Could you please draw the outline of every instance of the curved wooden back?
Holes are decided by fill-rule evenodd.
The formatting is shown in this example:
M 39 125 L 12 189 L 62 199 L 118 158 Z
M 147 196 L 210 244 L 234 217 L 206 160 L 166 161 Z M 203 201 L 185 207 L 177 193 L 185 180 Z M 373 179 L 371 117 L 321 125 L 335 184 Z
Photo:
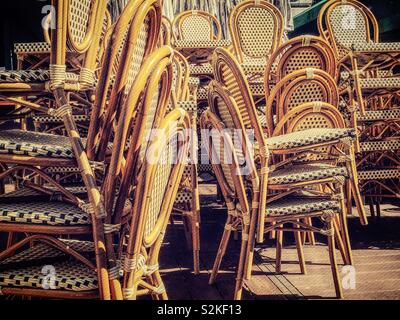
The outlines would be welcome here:
M 191 10 L 182 12 L 175 17 L 172 23 L 174 37 L 176 37 L 176 40 L 197 41 L 220 40 L 222 36 L 222 32 L 221 25 L 217 18 L 209 13 L 204 11 L 194 10 Z
M 332 46 L 335 52 L 337 60 L 342 59 L 351 49 L 352 44 L 367 43 L 371 41 L 379 42 L 379 25 L 373 13 L 364 5 L 358 1 L 354 0 L 330 0 L 320 10 L 318 18 L 318 28 L 320 33 Z
M 190 126 L 190 120 L 188 114 L 178 107 L 165 117 L 159 127 L 160 133 L 151 143 L 146 153 L 146 159 L 139 175 L 134 205 L 132 209 L 132 220 L 130 224 L 129 238 L 125 260 L 133 263 L 125 263 L 124 270 L 125 270 L 123 284 L 125 299 L 135 299 L 138 293 L 138 288 L 143 282 L 143 277 L 148 268 L 155 267 L 154 271 L 158 273 L 158 257 L 174 202 L 182 176 L 189 149 L 189 144 L 187 132 Z M 162 285 L 161 277 L 156 282 L 144 279 L 153 290 Z
M 156 48 L 160 30 L 161 18 L 161 10 L 159 1 L 155 0 L 131 0 L 125 8 L 113 29 L 113 32 L 107 48 L 104 54 L 104 61 L 95 94 L 95 103 L 93 105 L 86 149 L 90 158 L 100 160 L 104 158 L 113 129 L 113 124 L 116 114 L 118 114 L 125 103 L 131 90 L 133 84 L 144 61 Z
M 190 75 L 190 70 L 189 65 L 185 57 L 179 52 L 175 50 L 173 60 L 173 80 L 172 87 L 177 101 L 187 101 L 189 93 L 188 83 Z
M 171 45 L 172 41 L 172 22 L 165 16 L 163 16 L 161 22 L 161 27 L 160 38 L 159 42 L 161 46 L 164 45 Z
M 319 101 L 328 103 L 337 107 L 338 109 L 339 97 L 338 89 L 334 79 L 329 74 L 324 71 L 319 69 L 308 68 L 293 72 L 284 77 L 273 89 L 266 100 L 266 114 L 269 133 L 271 134 L 275 124 L 285 118 L 288 112 L 299 105 L 310 102 Z
M 272 87 L 284 77 L 292 72 L 307 68 L 313 68 L 323 70 L 329 74 L 335 79 L 337 78 L 337 69 L 335 56 L 330 44 L 320 37 L 308 35 L 296 37 L 281 45 L 272 55 L 267 64 L 264 77 L 265 95 L 268 96 Z
M 229 27 L 236 55 L 241 63 L 256 61 L 266 63 L 268 58 L 276 49 L 280 44 L 282 39 L 284 26 L 282 15 L 278 9 L 267 1 L 263 0 L 248 0 L 240 3 L 233 9 L 230 15 Z

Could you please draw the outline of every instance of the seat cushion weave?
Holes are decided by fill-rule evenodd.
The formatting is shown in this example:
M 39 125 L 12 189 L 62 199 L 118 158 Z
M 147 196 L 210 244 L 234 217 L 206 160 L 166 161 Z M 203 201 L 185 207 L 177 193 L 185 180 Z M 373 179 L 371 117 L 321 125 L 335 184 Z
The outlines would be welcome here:
M 55 226 L 60 225 L 64 226 L 89 225 L 91 222 L 90 216 L 77 207 L 72 205 L 61 202 L 52 202 L 48 201 L 44 202 L 30 202 L 15 203 L 0 203 L 0 222 L 19 223 L 31 224 L 50 225 Z
M 213 69 L 211 65 L 212 64 L 207 64 L 197 65 L 191 64 L 190 67 L 190 74 L 194 76 L 199 75 L 212 75 L 213 73 Z
M 392 179 L 396 179 L 400 178 L 400 169 L 381 169 L 377 170 L 364 170 L 358 171 L 358 178 L 361 180 L 381 180 Z
M 14 129 L 12 130 L 6 130 L 0 131 L 0 153 L 5 153 L 22 155 L 39 156 L 62 158 L 72 158 L 74 157 L 72 148 L 68 137 L 43 133 Z
M 29 82 L 27 83 L 40 82 L 44 82 L 50 80 L 50 71 L 48 70 L 36 69 L 38 70 L 0 70 L 0 82 L 14 83 Z M 79 77 L 77 74 L 66 72 L 66 82 L 74 83 L 79 81 Z
M 197 91 L 197 101 L 201 101 L 209 99 L 208 98 L 208 91 L 206 87 L 199 87 L 199 89 Z
M 400 89 L 400 77 L 389 77 L 387 78 L 376 78 L 360 79 L 360 87 L 363 89 Z
M 391 151 L 400 150 L 400 140 L 387 140 L 385 141 L 372 141 L 360 142 L 360 151 L 363 152 L 384 151 Z
M 188 81 L 188 85 L 193 86 L 198 86 L 200 83 L 200 79 L 196 77 L 189 77 Z
M 328 143 L 332 141 L 349 137 L 355 139 L 356 133 L 354 129 L 350 128 L 317 128 L 313 129 L 309 129 L 301 131 L 293 132 L 288 134 L 267 138 L 266 142 L 270 150 L 282 150 L 310 146 L 315 144 Z
M 223 40 L 179 40 L 175 41 L 175 47 L 178 48 L 206 48 L 210 48 L 227 47 L 231 45 L 231 41 L 226 39 L 221 39 Z
M 42 124 L 49 123 L 63 123 L 63 119 L 60 117 L 53 116 L 47 115 L 37 115 L 32 117 L 32 118 L 35 122 L 44 123 Z M 73 115 L 72 117 L 75 122 L 88 122 L 90 119 L 91 118 L 87 115 Z
M 55 272 L 50 276 L 54 277 L 54 281 L 52 281 L 53 289 L 73 291 L 83 291 L 94 290 L 98 288 L 98 284 L 97 275 L 95 271 L 76 261 L 68 261 L 53 263 L 51 266 Z M 44 284 L 48 281 L 48 270 L 42 268 L 48 265 L 37 266 L 32 266 L 0 270 L 0 287 L 13 287 L 36 288 L 42 289 Z
M 269 204 L 267 204 L 266 213 L 269 216 L 283 216 L 287 215 L 308 214 L 312 214 L 320 212 L 326 210 L 340 210 L 340 203 L 336 200 L 327 200 L 316 198 L 311 197 L 297 198 L 286 198 L 288 197 L 275 201 Z
M 268 175 L 268 180 L 269 184 L 282 184 L 295 183 L 316 180 L 330 178 L 338 176 L 347 177 L 348 175 L 347 168 L 342 166 L 333 166 L 321 164 L 305 164 L 303 165 L 296 165 L 274 171 Z
M 360 52 L 364 51 L 375 52 L 393 52 L 398 51 L 400 54 L 400 42 L 377 43 L 373 42 L 370 42 L 368 43 L 356 43 L 352 45 L 352 50 Z
M 376 121 L 385 120 L 400 120 L 400 109 L 386 109 L 384 110 L 374 110 L 366 111 L 364 115 L 363 115 L 359 113 L 357 121 L 362 122 Z
M 25 263 L 39 260 L 55 258 L 59 257 L 66 256 L 66 253 L 46 243 L 38 242 L 33 246 L 21 252 L 15 254 L 1 261 L 0 262 L 0 266 L 3 266 L 12 264 Z M 86 241 L 67 239 L 58 239 L 66 245 L 71 249 L 83 254 L 87 253 L 91 253 L 95 251 L 94 243 L 90 241 Z

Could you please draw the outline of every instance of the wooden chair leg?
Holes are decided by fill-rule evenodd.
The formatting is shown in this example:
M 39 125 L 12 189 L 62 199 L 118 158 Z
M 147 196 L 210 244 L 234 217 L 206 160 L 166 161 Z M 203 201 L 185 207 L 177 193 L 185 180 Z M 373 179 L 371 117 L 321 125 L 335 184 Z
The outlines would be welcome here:
M 154 271 L 153 278 L 155 287 L 157 287 L 161 289 L 161 293 L 157 294 L 157 299 L 160 300 L 168 300 L 168 296 L 162 279 L 160 274 L 158 270 L 155 273 Z
M 328 241 L 329 255 L 331 267 L 333 278 L 335 288 L 336 296 L 337 298 L 341 299 L 343 298 L 343 294 L 338 270 L 336 254 L 335 241 L 334 236 L 335 238 L 334 232 L 332 232 L 328 237 Z M 333 225 L 332 221 L 328 221 L 328 226 L 329 230 L 333 230 Z
M 340 201 L 341 203 L 341 207 L 342 209 L 339 215 L 341 230 L 341 237 L 344 243 L 347 259 L 345 260 L 345 264 L 349 265 L 353 265 L 353 259 L 352 255 L 351 244 L 348 230 L 347 215 L 346 207 L 343 196 Z M 340 195 L 344 195 L 344 191 L 342 186 L 339 187 Z
M 241 300 L 242 295 L 244 278 L 245 265 L 247 258 L 246 260 L 246 255 L 248 244 L 248 235 L 249 229 L 247 225 L 242 231 L 242 235 L 241 246 L 239 262 L 237 272 L 235 290 L 234 296 L 234 300 Z
M 294 233 L 296 244 L 297 252 L 299 261 L 300 271 L 302 274 L 306 274 L 307 273 L 306 269 L 306 265 L 304 255 L 303 245 L 301 237 L 301 232 L 299 231 L 295 231 Z M 297 229 L 299 228 L 297 225 L 293 226 Z
M 232 230 L 232 225 L 229 221 L 225 224 L 224 231 L 222 237 L 217 254 L 213 267 L 211 275 L 209 280 L 209 284 L 213 284 L 215 281 L 218 274 L 222 259 L 225 254 L 226 250 Z
M 276 273 L 281 273 L 282 254 L 283 242 L 283 231 L 279 230 L 277 231 L 276 232 Z
M 359 186 L 356 163 L 355 160 L 355 156 L 352 147 L 350 151 L 351 161 L 349 167 L 351 174 L 351 186 L 353 197 L 356 203 L 357 208 L 361 224 L 364 225 L 368 225 L 368 221 L 360 191 Z
M 199 259 L 200 245 L 200 234 L 199 215 L 200 215 L 199 211 L 193 209 L 191 217 L 192 223 L 192 241 L 193 261 L 194 273 L 199 275 L 200 271 L 200 263 Z
M 340 230 L 340 224 L 338 220 L 339 219 L 334 219 L 333 222 L 333 226 L 335 230 L 335 236 L 336 244 L 341 254 L 342 260 L 344 264 L 347 264 L 347 255 L 342 238 Z

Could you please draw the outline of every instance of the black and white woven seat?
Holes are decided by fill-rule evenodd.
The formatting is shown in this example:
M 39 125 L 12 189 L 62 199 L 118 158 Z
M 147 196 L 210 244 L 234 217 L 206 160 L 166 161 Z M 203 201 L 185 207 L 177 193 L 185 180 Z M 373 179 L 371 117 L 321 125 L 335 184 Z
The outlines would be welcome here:
M 35 199 L 39 199 L 38 197 L 45 199 L 49 199 L 49 196 L 32 189 L 26 188 L 23 188 L 2 194 L 0 194 L 0 199 L 3 201 L 18 201 L 22 199 L 30 197 L 30 198 L 35 197 Z M 56 173 L 78 173 L 79 169 L 76 167 L 50 167 L 43 170 L 47 173 L 53 174 Z M 64 188 L 75 195 L 80 194 L 86 194 L 87 192 L 86 187 L 82 186 L 64 186 Z M 53 197 L 57 196 L 59 194 L 54 187 L 45 185 L 48 190 L 54 190 L 55 193 Z
M 0 82 L 13 83 L 23 83 L 25 82 L 30 83 L 41 82 L 45 82 L 50 80 L 50 71 L 48 70 L 36 69 L 38 70 L 0 70 Z M 77 83 L 79 80 L 79 75 L 74 73 L 66 72 L 66 83 Z
M 13 129 L 14 130 L 8 130 L 0 131 L 0 153 L 35 156 L 41 156 L 61 158 L 74 158 L 72 147 L 68 137 L 44 133 L 40 133 L 36 132 Z
M 400 53 L 400 43 L 394 42 L 381 43 L 373 42 L 365 42 L 361 43 L 355 43 L 351 45 L 353 51 L 358 52 L 388 52 L 399 51 Z
M 360 79 L 359 81 L 361 89 L 366 91 L 369 90 L 383 89 L 388 90 L 394 90 L 392 89 L 399 90 L 400 88 L 400 77 L 387 77 L 383 78 L 370 78 Z
M 291 198 L 285 197 L 284 199 L 278 200 L 271 203 L 267 205 L 266 212 L 267 216 L 282 216 L 289 215 L 291 216 L 296 215 L 313 214 L 329 210 L 340 212 L 340 201 L 332 199 L 324 199 L 312 197 L 295 197 Z
M 47 263 L 40 265 L 6 269 L 0 270 L 0 288 L 10 287 L 27 288 L 46 289 L 51 284 L 51 289 L 56 290 L 78 291 L 76 292 L 96 290 L 98 286 L 97 274 L 95 270 L 92 270 L 83 264 L 75 261 L 53 262 L 51 266 Z M 49 270 L 53 270 L 52 276 L 51 283 L 49 282 Z
M 359 113 L 358 116 L 358 122 L 368 122 L 381 121 L 400 120 L 400 109 L 386 109 L 384 110 L 374 110 L 366 111 L 363 115 Z
M 32 117 L 33 121 L 45 124 L 64 123 L 61 117 L 52 116 L 48 115 L 36 115 Z M 73 115 L 72 117 L 76 123 L 77 122 L 81 123 L 84 122 L 88 122 L 90 121 L 90 117 L 87 115 Z
M 51 46 L 50 43 L 44 42 L 31 42 L 29 43 L 15 43 L 14 46 L 14 52 L 16 55 L 43 54 L 50 54 L 51 50 Z M 67 47 L 67 52 L 71 52 L 72 51 L 68 48 Z
M 191 86 L 198 86 L 200 83 L 200 79 L 196 77 L 189 77 L 188 81 L 188 85 Z
M 91 221 L 90 215 L 76 206 L 62 202 L 54 201 L 46 201 L 42 202 L 30 201 L 22 201 L 24 202 L 0 203 L 0 223 L 12 223 L 35 224 L 55 226 L 59 225 L 66 226 L 83 226 L 90 225 Z
M 197 101 L 203 101 L 208 99 L 208 96 L 207 87 L 202 86 L 201 85 L 197 91 Z
M 175 47 L 178 48 L 191 48 L 195 49 L 210 48 L 227 47 L 231 45 L 231 41 L 226 39 L 223 39 L 219 40 L 176 40 L 175 43 Z
M 197 65 L 191 64 L 190 67 L 190 72 L 191 76 L 211 75 L 213 74 L 213 70 L 211 64 L 205 64 Z
M 400 150 L 400 140 L 381 140 L 379 141 L 370 141 L 360 142 L 360 152 L 366 152 L 385 151 L 391 151 Z
M 333 166 L 322 164 L 305 164 L 303 165 L 298 165 L 290 166 L 286 168 L 273 171 L 268 176 L 268 183 L 274 185 L 278 185 L 287 184 L 310 181 L 330 178 L 341 177 L 348 177 L 348 172 L 346 167 L 342 166 Z
M 293 132 L 288 134 L 267 138 L 266 142 L 270 150 L 285 150 L 289 149 L 298 148 L 319 144 L 327 143 L 347 138 L 356 139 L 356 131 L 351 128 L 316 128 L 314 129 L 309 129 L 301 131 Z
M 359 180 L 378 180 L 395 179 L 399 179 L 400 177 L 400 169 L 380 169 L 376 170 L 362 170 L 358 171 L 358 176 Z

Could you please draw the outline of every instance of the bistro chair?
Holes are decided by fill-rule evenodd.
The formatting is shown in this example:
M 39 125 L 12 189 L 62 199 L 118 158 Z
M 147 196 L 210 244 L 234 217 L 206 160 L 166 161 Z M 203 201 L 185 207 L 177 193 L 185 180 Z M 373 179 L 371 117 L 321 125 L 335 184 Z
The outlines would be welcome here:
M 269 95 L 270 90 L 284 77 L 291 73 L 302 69 L 311 68 L 320 69 L 328 73 L 335 79 L 337 78 L 337 71 L 335 55 L 328 42 L 326 42 L 323 38 L 310 35 L 306 35 L 296 37 L 282 44 L 271 56 L 266 66 L 264 79 L 265 95 Z
M 231 11 L 229 22 L 229 28 L 234 46 L 235 54 L 239 62 L 243 64 L 258 65 L 262 66 L 261 71 L 262 73 L 271 54 L 277 49 L 281 42 L 283 33 L 283 20 L 282 15 L 277 8 L 267 1 L 261 0 L 250 0 L 241 2 Z
M 248 83 L 240 66 L 234 56 L 224 49 L 216 49 L 213 58 L 213 66 L 215 79 L 225 87 L 226 87 L 236 104 L 240 113 L 244 126 L 248 130 L 253 130 L 256 147 L 256 153 L 259 157 L 261 167 L 267 168 L 270 156 L 279 150 L 279 153 L 292 153 L 294 144 L 299 148 L 294 152 L 305 152 L 319 146 L 339 143 L 341 139 L 354 138 L 354 129 L 332 129 L 320 130 L 316 128 L 307 130 L 304 134 L 292 136 L 269 137 L 262 128 L 257 111 L 249 87 Z M 263 241 L 264 229 L 263 215 L 259 215 L 258 227 L 260 228 L 257 234 L 259 243 Z M 267 169 L 261 171 L 260 177 L 261 189 L 266 191 L 267 179 Z M 265 204 L 266 194 L 261 195 L 260 212 L 265 212 Z
M 214 281 L 227 246 L 232 229 L 242 228 L 242 241 L 241 250 L 237 272 L 234 299 L 241 299 L 243 285 L 249 266 L 253 249 L 252 238 L 254 241 L 255 224 L 257 212 L 258 182 L 254 158 L 252 158 L 252 151 L 246 142 L 242 144 L 244 150 L 238 151 L 234 146 L 232 136 L 227 133 L 221 119 L 210 111 L 206 111 L 201 118 L 202 128 L 212 131 L 208 143 L 209 156 L 219 161 L 213 161 L 214 170 L 218 172 L 217 177 L 227 203 L 228 211 L 228 217 L 211 277 L 210 282 Z M 271 223 L 265 230 L 270 231 L 277 229 L 287 229 L 294 232 L 317 231 L 328 237 L 330 259 L 337 298 L 342 296 L 337 266 L 334 239 L 334 229 L 332 219 L 342 211 L 341 202 L 332 195 L 302 197 L 288 194 L 269 203 L 265 212 L 266 220 Z M 316 229 L 298 221 L 306 216 L 320 217 L 324 224 L 323 228 Z M 246 166 L 249 172 L 245 173 L 241 170 L 239 159 L 244 155 L 246 162 Z M 246 178 L 251 179 L 253 187 L 250 191 L 246 191 Z M 289 223 L 294 227 L 284 227 Z
M 357 113 L 354 121 L 359 128 L 359 175 L 363 192 L 369 198 L 371 213 L 375 213 L 373 206 L 375 202 L 378 215 L 380 211 L 380 203 L 383 198 L 397 197 L 397 187 L 400 171 L 395 169 L 398 163 L 398 158 L 397 154 L 399 149 L 397 129 L 399 122 L 398 98 L 400 87 L 400 79 L 393 69 L 399 64 L 400 48 L 400 43 L 384 43 L 379 41 L 379 28 L 377 20 L 371 11 L 364 5 L 358 1 L 350 0 L 346 2 L 340 1 L 329 1 L 321 9 L 318 20 L 318 27 L 320 32 L 330 43 L 335 50 L 336 58 L 340 63 L 342 77 L 342 81 L 348 83 L 348 106 Z
M 55 136 L 36 133 L 11 130 L 2 132 L 3 137 L 7 139 L 3 145 L 7 154 L 0 154 L 2 163 L 15 163 L 32 171 L 60 190 L 62 194 L 62 198 L 77 206 L 83 213 L 92 224 L 83 228 L 78 228 L 80 233 L 93 232 L 95 238 L 98 276 L 100 284 L 100 297 L 109 299 L 107 263 L 105 259 L 107 254 L 110 261 L 114 261 L 112 241 L 104 242 L 104 237 L 112 240 L 112 233 L 116 231 L 116 227 L 106 227 L 112 225 L 112 220 L 110 201 L 116 186 L 110 183 L 110 178 L 105 182 L 108 187 L 105 198 L 97 192 L 96 181 L 91 175 L 89 169 L 84 170 L 82 176 L 87 188 L 89 182 L 90 187 L 86 189 L 89 196 L 89 203 L 77 198 L 54 181 L 40 170 L 32 166 L 51 167 L 75 166 L 74 154 L 67 137 Z M 119 97 L 118 103 L 129 104 L 128 111 L 135 107 L 135 97 L 131 92 L 140 93 L 138 86 L 131 90 L 135 78 L 139 71 L 141 61 L 154 50 L 158 36 L 159 23 L 161 19 L 159 2 L 146 0 L 142 2 L 132 1 L 127 5 L 116 26 L 115 38 L 110 43 L 107 56 L 115 56 L 122 50 L 127 60 L 120 60 L 118 76 L 114 81 L 125 89 L 120 93 L 120 87 L 114 86 L 110 96 L 109 112 L 118 110 L 114 99 L 118 93 Z M 102 70 L 101 80 L 98 87 L 100 99 L 95 100 L 99 103 L 94 106 L 91 122 L 91 127 L 97 122 L 101 104 L 105 103 L 101 98 L 102 94 L 106 99 L 110 82 L 106 75 L 110 76 L 114 66 L 110 64 Z M 86 147 L 92 142 L 99 146 L 103 145 L 107 146 L 100 154 L 99 161 L 93 162 L 89 168 L 93 166 L 104 170 L 102 163 L 109 147 L 109 143 L 103 143 L 104 138 L 110 141 L 112 121 L 104 121 L 102 131 L 99 126 L 97 130 L 105 133 L 100 140 L 95 141 L 100 135 L 92 135 L 92 140 L 88 139 Z M 122 151 L 111 153 L 109 173 L 121 170 L 120 163 Z M 125 122 L 120 122 L 124 128 L 116 132 L 116 136 L 121 135 L 117 141 L 124 141 L 130 123 L 129 112 L 122 112 Z M 51 233 L 51 226 L 47 232 L 46 225 L 39 227 L 31 225 L 28 220 L 26 226 L 22 221 L 22 225 L 32 232 Z M 11 224 L 4 222 L 1 229 L 7 232 L 21 232 L 21 224 Z M 151 60 L 147 65 L 146 75 L 141 78 L 142 86 L 147 83 L 143 79 L 149 78 L 149 73 L 152 69 L 148 65 L 155 62 Z M 112 278 L 113 290 L 113 297 L 118 297 L 118 283 Z M 3 177 L 17 171 L 19 166 L 15 166 L 2 174 Z M 51 195 L 55 192 L 49 191 L 43 186 L 32 187 Z M 56 226 L 57 233 L 75 233 Z M 68 219 L 62 219 L 51 218 L 62 225 L 64 220 L 68 223 Z M 130 76 L 122 82 L 118 79 L 129 72 Z M 170 50 L 163 49 L 163 55 L 169 54 Z M 122 197 L 124 189 L 120 189 L 119 196 Z M 12 142 L 13 137 L 17 138 L 17 143 Z M 45 148 L 37 143 L 46 143 Z M 119 210 L 119 219 L 124 209 Z M 131 41 L 122 42 L 126 34 L 126 39 Z M 159 99 L 161 104 L 166 99 Z M 103 220 L 106 223 L 103 230 Z M 154 89 L 152 94 L 159 91 Z M 73 217 L 73 221 L 80 221 Z M 167 85 L 164 90 L 169 90 Z M 112 181 L 116 180 L 114 175 Z
M 190 129 L 190 120 L 186 112 L 181 109 L 175 109 L 162 121 L 159 127 L 160 132 L 151 143 L 146 154 L 146 159 L 140 172 L 137 187 L 135 191 L 135 202 L 133 208 L 133 217 L 129 232 L 129 240 L 124 261 L 124 270 L 123 285 L 124 299 L 131 300 L 135 299 L 139 296 L 151 294 L 156 299 L 167 300 L 167 294 L 159 270 L 158 258 L 173 205 L 183 173 L 189 149 L 189 142 L 186 130 Z

